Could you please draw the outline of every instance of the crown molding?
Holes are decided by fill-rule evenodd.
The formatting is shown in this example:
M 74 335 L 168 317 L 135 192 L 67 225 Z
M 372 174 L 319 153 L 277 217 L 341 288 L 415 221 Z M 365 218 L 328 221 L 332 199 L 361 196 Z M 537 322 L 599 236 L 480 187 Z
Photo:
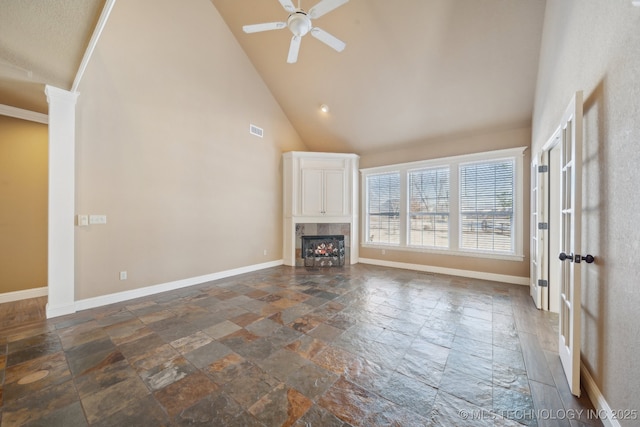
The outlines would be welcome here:
M 0 104 L 0 115 L 16 118 L 29 121 L 36 122 L 44 124 L 48 124 L 48 115 L 18 108 L 6 105 Z

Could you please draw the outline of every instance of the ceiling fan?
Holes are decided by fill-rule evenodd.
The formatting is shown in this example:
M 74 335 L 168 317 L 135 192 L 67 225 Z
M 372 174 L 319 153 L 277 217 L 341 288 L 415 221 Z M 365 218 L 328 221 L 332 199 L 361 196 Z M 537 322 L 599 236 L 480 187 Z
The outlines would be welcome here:
M 293 34 L 290 45 L 287 61 L 289 63 L 296 63 L 301 42 L 301 38 L 306 34 L 310 32 L 312 36 L 339 52 L 345 48 L 346 44 L 332 35 L 317 27 L 313 27 L 311 20 L 318 18 L 348 2 L 348 0 L 322 0 L 310 9 L 308 13 L 301 9 L 299 0 L 297 10 L 291 0 L 278 0 L 283 7 L 289 14 L 286 22 L 273 22 L 248 25 L 243 26 L 244 33 L 251 33 L 288 28 Z

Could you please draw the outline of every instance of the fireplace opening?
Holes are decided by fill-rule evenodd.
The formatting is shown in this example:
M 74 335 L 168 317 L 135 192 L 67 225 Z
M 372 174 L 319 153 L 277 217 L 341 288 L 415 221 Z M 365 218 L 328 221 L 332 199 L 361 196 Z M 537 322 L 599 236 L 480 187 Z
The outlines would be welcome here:
M 345 256 L 344 235 L 321 235 L 319 236 L 301 236 L 302 240 L 301 256 L 304 260 L 304 267 L 320 267 L 343 266 L 345 261 Z

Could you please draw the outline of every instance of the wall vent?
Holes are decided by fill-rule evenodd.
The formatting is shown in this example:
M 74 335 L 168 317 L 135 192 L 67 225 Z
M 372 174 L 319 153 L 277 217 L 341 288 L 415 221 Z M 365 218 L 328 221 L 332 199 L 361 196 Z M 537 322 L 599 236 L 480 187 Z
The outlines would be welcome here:
M 252 124 L 250 124 L 249 130 L 251 134 L 259 137 L 262 138 L 264 133 L 263 129 L 259 127 Z

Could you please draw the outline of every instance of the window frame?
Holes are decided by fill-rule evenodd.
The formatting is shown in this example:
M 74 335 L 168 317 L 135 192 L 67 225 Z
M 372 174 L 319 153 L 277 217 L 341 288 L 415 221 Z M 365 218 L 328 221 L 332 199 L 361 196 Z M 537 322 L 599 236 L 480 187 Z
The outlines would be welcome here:
M 363 217 L 361 224 L 362 235 L 360 245 L 364 248 L 390 249 L 394 250 L 471 257 L 476 257 L 520 261 L 524 260 L 524 231 L 523 227 L 524 219 L 524 179 L 523 175 L 524 159 L 524 153 L 528 147 L 517 147 L 506 149 L 498 150 L 412 162 L 360 169 L 361 175 L 361 210 Z M 473 250 L 461 248 L 460 178 L 460 166 L 464 164 L 498 161 L 508 159 L 514 161 L 514 215 L 513 252 Z M 409 245 L 409 226 L 408 222 L 409 208 L 409 193 L 408 184 L 410 172 L 440 167 L 449 167 L 449 248 Z M 400 244 L 392 244 L 366 241 L 369 227 L 367 176 L 385 173 L 400 173 Z

